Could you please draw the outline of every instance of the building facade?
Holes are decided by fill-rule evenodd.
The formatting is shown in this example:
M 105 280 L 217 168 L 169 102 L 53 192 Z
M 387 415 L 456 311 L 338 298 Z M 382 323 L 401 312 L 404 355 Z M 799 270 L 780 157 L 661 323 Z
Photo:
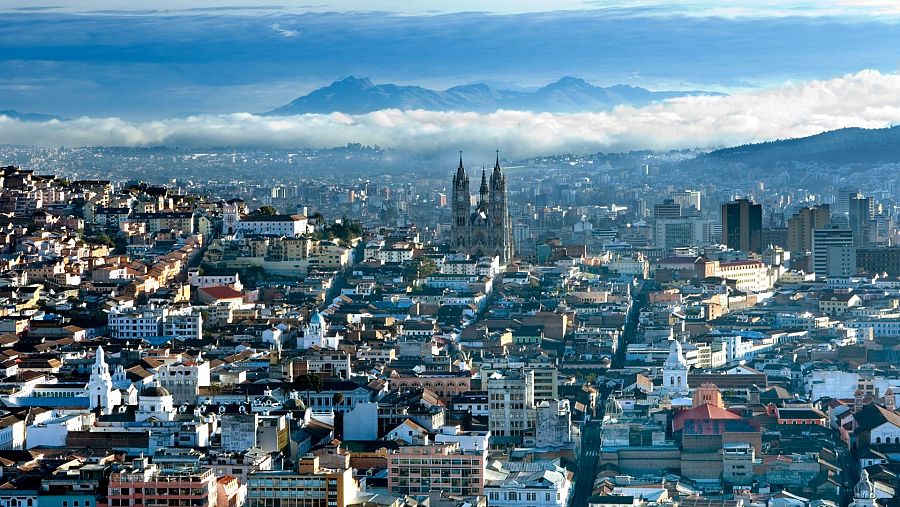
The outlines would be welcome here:
M 497 256 L 504 265 L 514 257 L 513 229 L 508 207 L 508 198 L 505 178 L 500 167 L 499 154 L 489 181 L 483 169 L 477 205 L 472 212 L 469 178 L 463 165 L 462 156 L 453 181 L 453 220 L 451 232 L 453 248 L 477 257 L 488 256 Z

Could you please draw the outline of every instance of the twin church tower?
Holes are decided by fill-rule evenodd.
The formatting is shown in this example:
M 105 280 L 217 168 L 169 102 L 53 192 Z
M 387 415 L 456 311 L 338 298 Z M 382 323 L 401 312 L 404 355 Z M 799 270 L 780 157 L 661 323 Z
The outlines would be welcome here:
M 514 256 L 514 250 L 512 224 L 509 212 L 506 180 L 500 166 L 498 151 L 496 162 L 489 180 L 483 168 L 477 203 L 473 211 L 472 207 L 469 178 L 464 167 L 461 154 L 458 168 L 453 179 L 452 212 L 452 246 L 459 251 L 476 257 L 487 256 L 499 256 L 501 264 L 508 264 Z

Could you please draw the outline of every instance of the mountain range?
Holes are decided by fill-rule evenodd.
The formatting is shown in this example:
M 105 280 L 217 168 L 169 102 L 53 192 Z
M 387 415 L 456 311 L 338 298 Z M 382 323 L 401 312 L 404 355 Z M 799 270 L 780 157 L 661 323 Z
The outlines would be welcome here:
M 566 77 L 533 91 L 524 91 L 497 89 L 482 83 L 457 86 L 441 91 L 415 86 L 407 86 L 392 84 L 374 84 L 370 79 L 351 76 L 315 90 L 265 114 L 272 115 L 284 115 L 341 112 L 349 114 L 361 114 L 389 108 L 409 110 L 492 112 L 500 109 L 566 113 L 608 110 L 619 105 L 641 106 L 671 98 L 694 95 L 724 95 L 716 92 L 696 91 L 651 91 L 643 88 L 626 85 L 617 85 L 606 87 L 595 86 L 582 79 L 571 77 Z
M 751 144 L 717 150 L 702 156 L 708 160 L 744 164 L 750 166 L 773 166 L 784 163 L 855 164 L 900 163 L 900 125 L 880 129 L 846 128 L 825 132 L 812 136 Z

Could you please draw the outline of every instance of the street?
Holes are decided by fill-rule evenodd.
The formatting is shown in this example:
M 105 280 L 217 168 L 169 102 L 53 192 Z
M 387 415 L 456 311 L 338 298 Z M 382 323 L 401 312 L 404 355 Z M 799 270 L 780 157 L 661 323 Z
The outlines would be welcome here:
M 573 494 L 570 503 L 570 507 L 582 507 L 587 505 L 587 499 L 591 496 L 593 489 L 593 483 L 597 473 L 601 440 L 602 420 L 610 390 L 601 384 L 596 417 L 584 425 L 582 438 L 581 454 L 575 476 L 576 480 Z M 638 317 L 641 310 L 646 304 L 648 292 L 653 284 L 649 282 L 641 282 L 640 286 L 633 295 L 633 302 L 622 335 L 612 362 L 612 368 L 621 368 L 624 364 L 627 344 L 632 342 L 637 332 Z

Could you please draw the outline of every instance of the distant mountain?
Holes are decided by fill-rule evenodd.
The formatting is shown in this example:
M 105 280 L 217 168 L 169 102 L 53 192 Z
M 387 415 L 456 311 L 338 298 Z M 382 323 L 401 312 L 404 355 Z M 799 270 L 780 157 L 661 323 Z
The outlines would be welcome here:
M 773 166 L 778 164 L 799 162 L 803 163 L 844 164 L 900 163 L 900 125 L 888 128 L 876 129 L 846 128 L 827 132 L 807 137 L 745 145 L 713 151 L 703 156 L 706 160 L 738 163 L 753 166 Z
M 0 110 L 0 116 L 4 116 L 21 121 L 36 122 L 48 121 L 61 118 L 56 116 L 37 113 L 21 113 L 15 110 Z
M 417 109 L 440 111 L 459 111 L 490 112 L 502 109 L 526 110 L 541 112 L 574 112 L 607 110 L 618 105 L 640 106 L 669 98 L 693 95 L 723 95 L 715 92 L 693 91 L 653 91 L 626 85 L 599 87 L 577 78 L 567 77 L 531 92 L 495 89 L 485 84 L 476 84 L 457 86 L 442 91 L 432 90 L 416 86 L 404 86 L 392 84 L 373 84 L 371 80 L 351 76 L 311 92 L 265 114 L 282 115 L 341 112 L 351 114 L 360 114 L 390 108 L 406 110 Z

